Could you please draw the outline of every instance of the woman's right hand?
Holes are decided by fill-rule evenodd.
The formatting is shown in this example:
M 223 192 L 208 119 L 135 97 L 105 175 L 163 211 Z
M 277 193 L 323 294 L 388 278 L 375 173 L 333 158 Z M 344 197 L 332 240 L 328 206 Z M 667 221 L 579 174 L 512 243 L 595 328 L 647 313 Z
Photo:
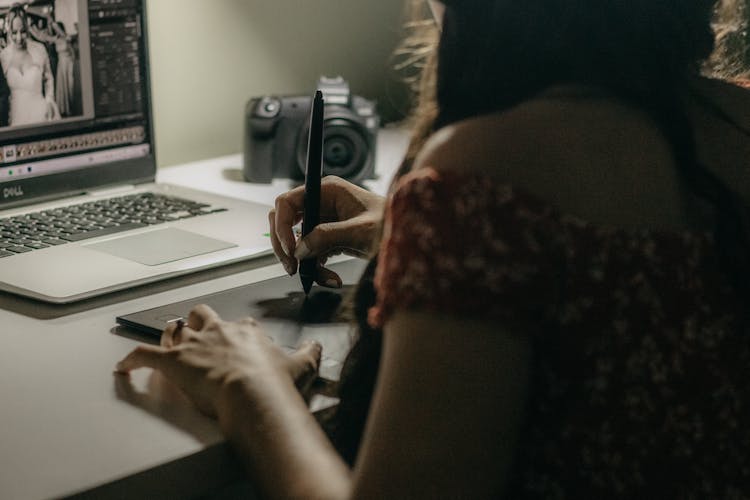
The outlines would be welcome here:
M 329 256 L 341 253 L 362 257 L 369 255 L 377 237 L 382 218 L 385 199 L 338 177 L 328 175 L 321 180 L 321 223 L 305 237 L 297 241 L 292 228 L 303 218 L 304 186 L 298 187 L 276 198 L 275 207 L 269 214 L 270 233 L 272 245 L 275 253 L 290 275 L 296 274 L 299 260 L 310 257 L 318 257 L 320 264 L 316 281 L 319 285 L 336 288 L 341 287 L 342 282 L 337 274 L 322 266 Z

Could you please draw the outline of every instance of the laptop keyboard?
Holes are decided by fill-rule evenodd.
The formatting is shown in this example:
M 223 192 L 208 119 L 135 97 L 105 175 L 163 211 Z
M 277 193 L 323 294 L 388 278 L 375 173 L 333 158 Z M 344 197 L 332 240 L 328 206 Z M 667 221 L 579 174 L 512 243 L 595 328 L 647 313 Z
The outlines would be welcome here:
M 176 197 L 147 192 L 95 201 L 6 218 L 0 220 L 0 258 L 58 245 L 117 233 L 156 224 L 225 211 L 225 209 Z

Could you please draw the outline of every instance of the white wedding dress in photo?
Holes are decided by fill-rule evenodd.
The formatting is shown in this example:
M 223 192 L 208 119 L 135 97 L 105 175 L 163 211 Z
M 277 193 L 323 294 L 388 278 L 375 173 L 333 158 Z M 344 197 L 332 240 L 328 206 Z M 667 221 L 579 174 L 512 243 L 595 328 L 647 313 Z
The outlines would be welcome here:
M 4 68 L 10 65 L 5 71 L 6 80 L 10 91 L 9 126 L 15 126 L 39 123 L 58 118 L 59 114 L 53 95 L 46 99 L 43 90 L 45 86 L 43 65 L 49 65 L 44 47 L 39 43 L 27 41 L 27 49 L 33 63 L 21 66 L 9 64 L 13 56 L 11 51 L 15 49 L 10 46 L 5 48 L 0 56 Z M 54 116 L 47 116 L 50 102 L 54 111 Z M 54 88 L 53 84 L 48 87 Z
M 25 67 L 24 73 L 19 68 L 13 67 L 8 70 L 6 78 L 10 91 L 10 106 L 9 125 L 15 126 L 42 122 L 46 120 L 47 102 L 42 93 L 42 69 L 36 65 Z

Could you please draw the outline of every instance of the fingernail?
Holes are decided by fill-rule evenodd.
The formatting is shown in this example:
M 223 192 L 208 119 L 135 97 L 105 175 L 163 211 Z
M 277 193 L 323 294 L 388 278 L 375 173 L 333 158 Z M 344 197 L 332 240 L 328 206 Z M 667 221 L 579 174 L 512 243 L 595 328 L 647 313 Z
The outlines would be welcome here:
M 301 240 L 298 244 L 296 249 L 293 256 L 299 260 L 305 259 L 310 253 L 309 248 L 304 240 Z
M 283 267 L 284 267 L 286 272 L 291 276 L 293 275 L 293 270 L 290 264 L 289 264 L 285 262 L 283 263 Z
M 124 366 L 122 362 L 118 362 L 115 368 L 118 373 L 123 373 L 124 371 Z
M 337 280 L 333 278 L 330 278 L 324 282 L 325 286 L 331 288 L 341 288 L 341 284 Z

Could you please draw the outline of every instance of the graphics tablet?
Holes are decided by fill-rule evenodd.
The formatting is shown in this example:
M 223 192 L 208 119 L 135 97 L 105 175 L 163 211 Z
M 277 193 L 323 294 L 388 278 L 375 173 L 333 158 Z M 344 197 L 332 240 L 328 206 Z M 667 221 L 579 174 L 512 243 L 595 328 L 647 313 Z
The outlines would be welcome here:
M 237 320 L 250 315 L 260 321 L 265 332 L 279 345 L 287 349 L 295 348 L 303 340 L 314 339 L 323 345 L 323 360 L 321 364 L 321 374 L 327 378 L 337 379 L 340 366 L 351 345 L 351 324 L 339 314 L 339 306 L 352 291 L 367 264 L 365 260 L 353 259 L 327 266 L 342 277 L 344 285 L 342 289 L 334 290 L 315 286 L 306 299 L 298 276 L 283 276 L 210 294 L 117 317 L 117 324 L 159 337 L 168 323 L 186 318 L 190 310 L 198 304 L 208 304 L 225 320 Z

